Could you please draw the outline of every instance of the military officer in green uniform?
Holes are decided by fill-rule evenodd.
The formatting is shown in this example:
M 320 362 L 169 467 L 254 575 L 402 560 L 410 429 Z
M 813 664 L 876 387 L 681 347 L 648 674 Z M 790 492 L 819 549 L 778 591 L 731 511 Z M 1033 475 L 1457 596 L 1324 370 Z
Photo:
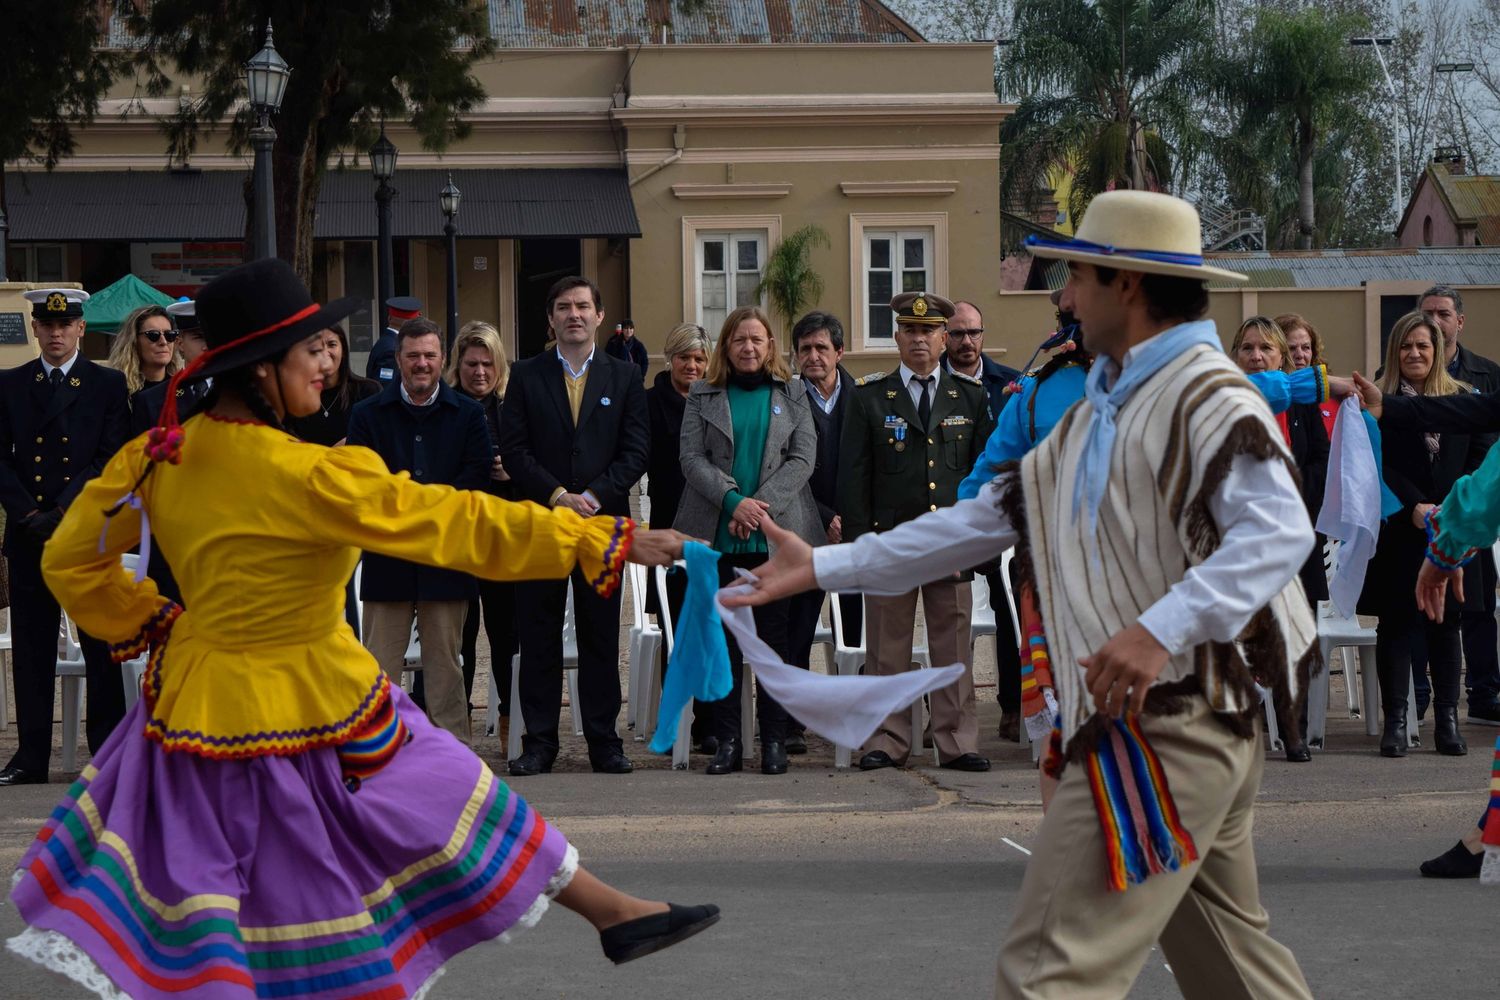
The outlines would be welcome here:
M 856 386 L 846 414 L 840 452 L 839 503 L 846 543 L 864 533 L 884 531 L 927 512 L 956 503 L 958 486 L 974 465 L 993 427 L 983 386 L 954 377 L 940 366 L 947 320 L 954 314 L 953 302 L 926 292 L 907 292 L 891 300 L 901 361 L 896 371 Z M 960 681 L 931 695 L 932 733 L 942 767 L 968 771 L 988 771 L 990 762 L 977 754 L 978 731 L 969 637 L 972 605 L 970 576 L 927 584 L 899 596 L 866 595 L 867 673 L 886 675 L 912 670 L 913 631 L 919 594 L 922 602 L 932 664 L 965 663 L 966 671 Z M 905 709 L 888 717 L 865 747 L 859 766 L 866 770 L 904 765 L 912 749 L 911 713 Z

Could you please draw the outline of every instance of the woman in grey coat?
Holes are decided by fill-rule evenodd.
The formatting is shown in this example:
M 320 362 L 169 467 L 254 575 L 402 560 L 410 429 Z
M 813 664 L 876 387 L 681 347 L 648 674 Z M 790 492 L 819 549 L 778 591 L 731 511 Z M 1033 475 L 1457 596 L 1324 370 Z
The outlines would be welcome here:
M 816 455 L 816 433 L 802 383 L 792 380 L 765 313 L 757 307 L 742 307 L 727 316 L 703 381 L 694 383 L 687 398 L 680 439 L 680 457 L 685 486 L 673 526 L 689 535 L 710 540 L 720 554 L 720 582 L 731 582 L 736 567 L 752 569 L 768 559 L 768 546 L 759 525 L 768 514 L 780 525 L 815 545 L 825 538 L 809 486 Z M 734 689 L 713 707 L 718 749 L 706 773 L 722 774 L 742 770 L 744 749 L 741 743 L 742 656 L 732 637 L 728 637 Z M 785 710 L 761 688 L 757 693 L 761 744 L 761 771 L 767 775 L 787 772 L 785 741 L 788 719 Z M 784 661 L 789 660 L 788 637 L 789 601 L 780 601 L 755 609 L 757 633 Z

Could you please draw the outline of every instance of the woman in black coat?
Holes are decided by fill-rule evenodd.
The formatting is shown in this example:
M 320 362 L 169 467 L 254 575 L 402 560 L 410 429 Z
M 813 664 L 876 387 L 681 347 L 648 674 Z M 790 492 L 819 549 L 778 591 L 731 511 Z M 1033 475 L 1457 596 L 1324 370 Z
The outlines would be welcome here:
M 350 414 L 355 404 L 377 393 L 380 389 L 380 383 L 354 374 L 350 364 L 346 337 L 342 328 L 336 326 L 324 332 L 325 349 L 336 362 L 336 369 L 332 378 L 322 391 L 322 406 L 320 411 L 306 417 L 286 419 L 287 430 L 303 440 L 328 446 L 342 445 L 347 435 Z
M 663 349 L 668 369 L 659 373 L 646 393 L 650 433 L 650 448 L 647 472 L 647 495 L 650 506 L 648 524 L 670 527 L 674 521 L 684 488 L 684 479 L 679 455 L 681 426 L 688 392 L 692 384 L 705 376 L 711 346 L 703 327 L 683 322 L 668 333 Z M 692 736 L 694 744 L 703 752 L 712 754 L 717 748 L 717 742 L 709 734 L 709 713 L 695 708 Z M 682 606 L 686 583 L 685 575 L 674 568 L 667 576 L 668 598 L 674 621 Z M 644 610 L 649 614 L 661 614 L 655 586 L 648 586 Z M 665 677 L 665 653 L 662 649 L 662 670 Z
M 515 499 L 515 491 L 499 457 L 501 407 L 509 373 L 508 357 L 497 330 L 489 323 L 475 320 L 464 325 L 455 341 L 445 375 L 451 386 L 483 405 L 493 460 L 486 492 L 508 499 Z M 513 658 L 518 649 L 514 583 L 478 580 L 479 596 L 470 602 L 461 640 L 462 666 L 466 695 L 471 700 L 477 653 L 477 638 L 482 621 L 491 649 L 491 666 L 499 696 L 500 739 L 504 747 L 510 703 Z
M 1457 603 L 1450 592 L 1450 611 L 1441 623 L 1430 622 L 1417 608 L 1413 592 L 1426 547 L 1425 516 L 1445 497 L 1457 479 L 1475 469 L 1483 459 L 1490 440 L 1484 435 L 1428 433 L 1394 428 L 1382 432 L 1383 479 L 1404 506 L 1384 522 L 1359 604 L 1359 613 L 1378 615 L 1376 654 L 1385 723 L 1379 752 L 1388 758 L 1407 755 L 1406 710 L 1412 675 L 1412 643 L 1424 634 L 1432 682 L 1436 749 L 1444 755 L 1463 755 L 1467 749 L 1457 729 L 1457 707 L 1462 665 Z M 1416 396 L 1443 396 L 1470 390 L 1447 374 L 1441 335 L 1421 312 L 1410 313 L 1400 319 L 1390 333 L 1381 387 L 1386 394 Z
M 1293 403 L 1286 411 L 1275 415 L 1298 470 L 1304 503 L 1311 519 L 1315 522 L 1323 503 L 1330 443 L 1317 403 Z M 1246 374 L 1274 370 L 1291 371 L 1290 351 L 1285 335 L 1276 321 L 1264 316 L 1254 316 L 1241 325 L 1231 346 L 1231 356 Z M 1315 615 L 1319 601 L 1327 599 L 1327 581 L 1323 560 L 1323 537 L 1318 535 L 1315 548 L 1299 572 L 1306 596 Z M 1308 762 L 1312 757 L 1305 741 L 1306 719 L 1278 718 L 1287 760 L 1294 762 Z

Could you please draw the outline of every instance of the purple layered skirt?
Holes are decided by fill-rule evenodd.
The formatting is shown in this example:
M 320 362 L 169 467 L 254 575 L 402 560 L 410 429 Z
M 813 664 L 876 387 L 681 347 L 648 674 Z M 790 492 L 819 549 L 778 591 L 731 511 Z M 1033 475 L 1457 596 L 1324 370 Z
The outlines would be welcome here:
M 402 692 L 393 690 L 396 709 L 413 737 L 384 768 L 348 789 L 334 748 L 288 756 L 219 761 L 164 750 L 144 737 L 143 702 L 138 702 L 51 815 L 22 860 L 12 898 L 30 929 L 8 942 L 11 949 L 100 991 L 100 972 L 130 997 L 244 998 L 313 996 L 389 1000 L 414 994 L 450 956 L 519 925 L 531 925 L 572 875 L 577 855 L 563 838 L 463 745 L 430 722 Z

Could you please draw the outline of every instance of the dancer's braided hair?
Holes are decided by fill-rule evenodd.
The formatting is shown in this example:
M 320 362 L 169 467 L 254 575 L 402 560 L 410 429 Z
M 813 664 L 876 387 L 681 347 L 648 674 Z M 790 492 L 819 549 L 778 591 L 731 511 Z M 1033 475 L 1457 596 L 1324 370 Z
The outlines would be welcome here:
M 256 384 L 253 364 L 264 363 L 276 366 L 288 353 L 284 351 L 274 357 L 259 359 L 255 362 L 238 367 L 214 377 L 214 383 L 209 395 L 199 409 L 207 410 L 217 403 L 225 392 L 239 397 L 251 411 L 257 419 L 271 427 L 284 430 L 284 425 L 272 406 Z

